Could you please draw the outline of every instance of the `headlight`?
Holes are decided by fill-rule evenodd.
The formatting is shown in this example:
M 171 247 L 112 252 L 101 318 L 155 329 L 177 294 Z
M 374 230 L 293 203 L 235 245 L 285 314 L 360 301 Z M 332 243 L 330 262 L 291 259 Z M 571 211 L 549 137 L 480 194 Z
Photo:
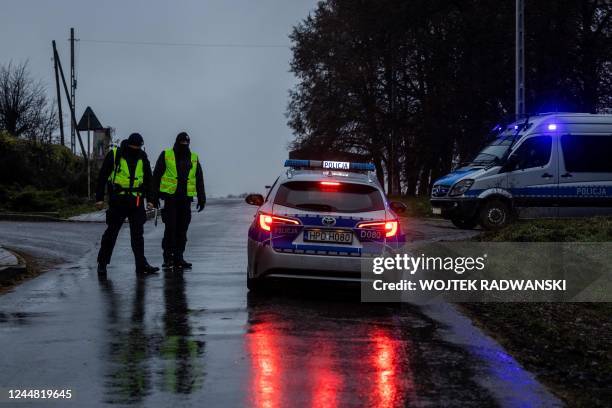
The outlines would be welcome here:
M 462 195 L 469 190 L 472 185 L 473 185 L 474 181 L 473 179 L 464 179 L 455 184 L 451 189 L 449 193 L 449 196 L 457 196 Z

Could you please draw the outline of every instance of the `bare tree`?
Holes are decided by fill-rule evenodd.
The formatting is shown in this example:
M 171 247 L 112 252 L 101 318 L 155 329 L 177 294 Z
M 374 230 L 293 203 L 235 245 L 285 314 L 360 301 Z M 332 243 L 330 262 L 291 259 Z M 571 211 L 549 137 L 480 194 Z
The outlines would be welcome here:
M 57 112 L 54 103 L 48 100 L 45 85 L 40 81 L 34 80 L 29 73 L 27 61 L 14 66 L 10 61 L 7 65 L 0 66 L 0 129 L 4 130 L 16 137 L 23 137 L 30 140 L 46 143 L 51 142 L 53 133 L 57 128 Z

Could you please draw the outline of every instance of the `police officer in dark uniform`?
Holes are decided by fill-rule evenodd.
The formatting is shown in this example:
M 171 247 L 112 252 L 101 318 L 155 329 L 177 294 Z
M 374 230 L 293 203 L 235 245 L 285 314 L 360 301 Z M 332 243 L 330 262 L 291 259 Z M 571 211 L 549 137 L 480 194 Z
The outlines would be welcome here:
M 191 204 L 197 195 L 197 207 L 198 213 L 204 209 L 206 202 L 203 174 L 198 155 L 189 149 L 190 137 L 186 132 L 182 132 L 177 135 L 174 146 L 162 152 L 157 161 L 153 175 L 154 188 L 158 197 L 164 200 L 164 208 L 161 215 L 165 225 L 164 237 L 162 243 L 164 262 L 163 267 L 173 267 L 177 269 L 191 268 L 192 264 L 186 261 L 183 256 L 187 240 L 187 232 L 191 219 Z
M 102 237 L 100 249 L 98 255 L 98 274 L 105 275 L 109 264 L 118 234 L 126 218 L 129 220 L 132 250 L 134 254 L 137 274 L 142 275 L 156 272 L 160 269 L 149 265 L 144 254 L 143 226 L 146 221 L 145 197 L 148 203 L 147 208 L 153 208 L 153 201 L 151 191 L 151 172 L 150 163 L 146 154 L 142 149 L 144 142 L 142 136 L 137 133 L 132 133 L 127 140 L 123 140 L 119 148 L 113 148 L 106 156 L 99 175 L 96 193 L 96 206 L 101 209 L 104 205 L 105 187 L 109 188 L 109 207 L 106 212 L 106 218 L 107 228 Z

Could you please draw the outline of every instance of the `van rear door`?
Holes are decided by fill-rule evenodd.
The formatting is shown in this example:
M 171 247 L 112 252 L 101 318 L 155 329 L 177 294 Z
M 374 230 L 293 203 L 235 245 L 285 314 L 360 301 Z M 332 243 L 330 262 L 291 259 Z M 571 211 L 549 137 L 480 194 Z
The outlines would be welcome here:
M 559 184 L 559 196 L 560 216 L 570 217 L 577 216 L 602 215 L 612 215 L 612 135 L 601 133 L 585 134 L 575 133 L 560 136 L 560 141 Z

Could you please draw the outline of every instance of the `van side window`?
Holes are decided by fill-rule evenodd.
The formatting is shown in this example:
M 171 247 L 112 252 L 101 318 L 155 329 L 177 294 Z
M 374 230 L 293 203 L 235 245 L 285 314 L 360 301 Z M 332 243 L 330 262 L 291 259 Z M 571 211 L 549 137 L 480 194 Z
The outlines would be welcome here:
M 571 172 L 612 172 L 612 135 L 562 135 L 561 142 L 566 171 Z
M 535 136 L 524 141 L 513 154 L 516 158 L 516 166 L 513 170 L 544 166 L 549 163 L 552 147 L 552 141 L 551 136 Z

